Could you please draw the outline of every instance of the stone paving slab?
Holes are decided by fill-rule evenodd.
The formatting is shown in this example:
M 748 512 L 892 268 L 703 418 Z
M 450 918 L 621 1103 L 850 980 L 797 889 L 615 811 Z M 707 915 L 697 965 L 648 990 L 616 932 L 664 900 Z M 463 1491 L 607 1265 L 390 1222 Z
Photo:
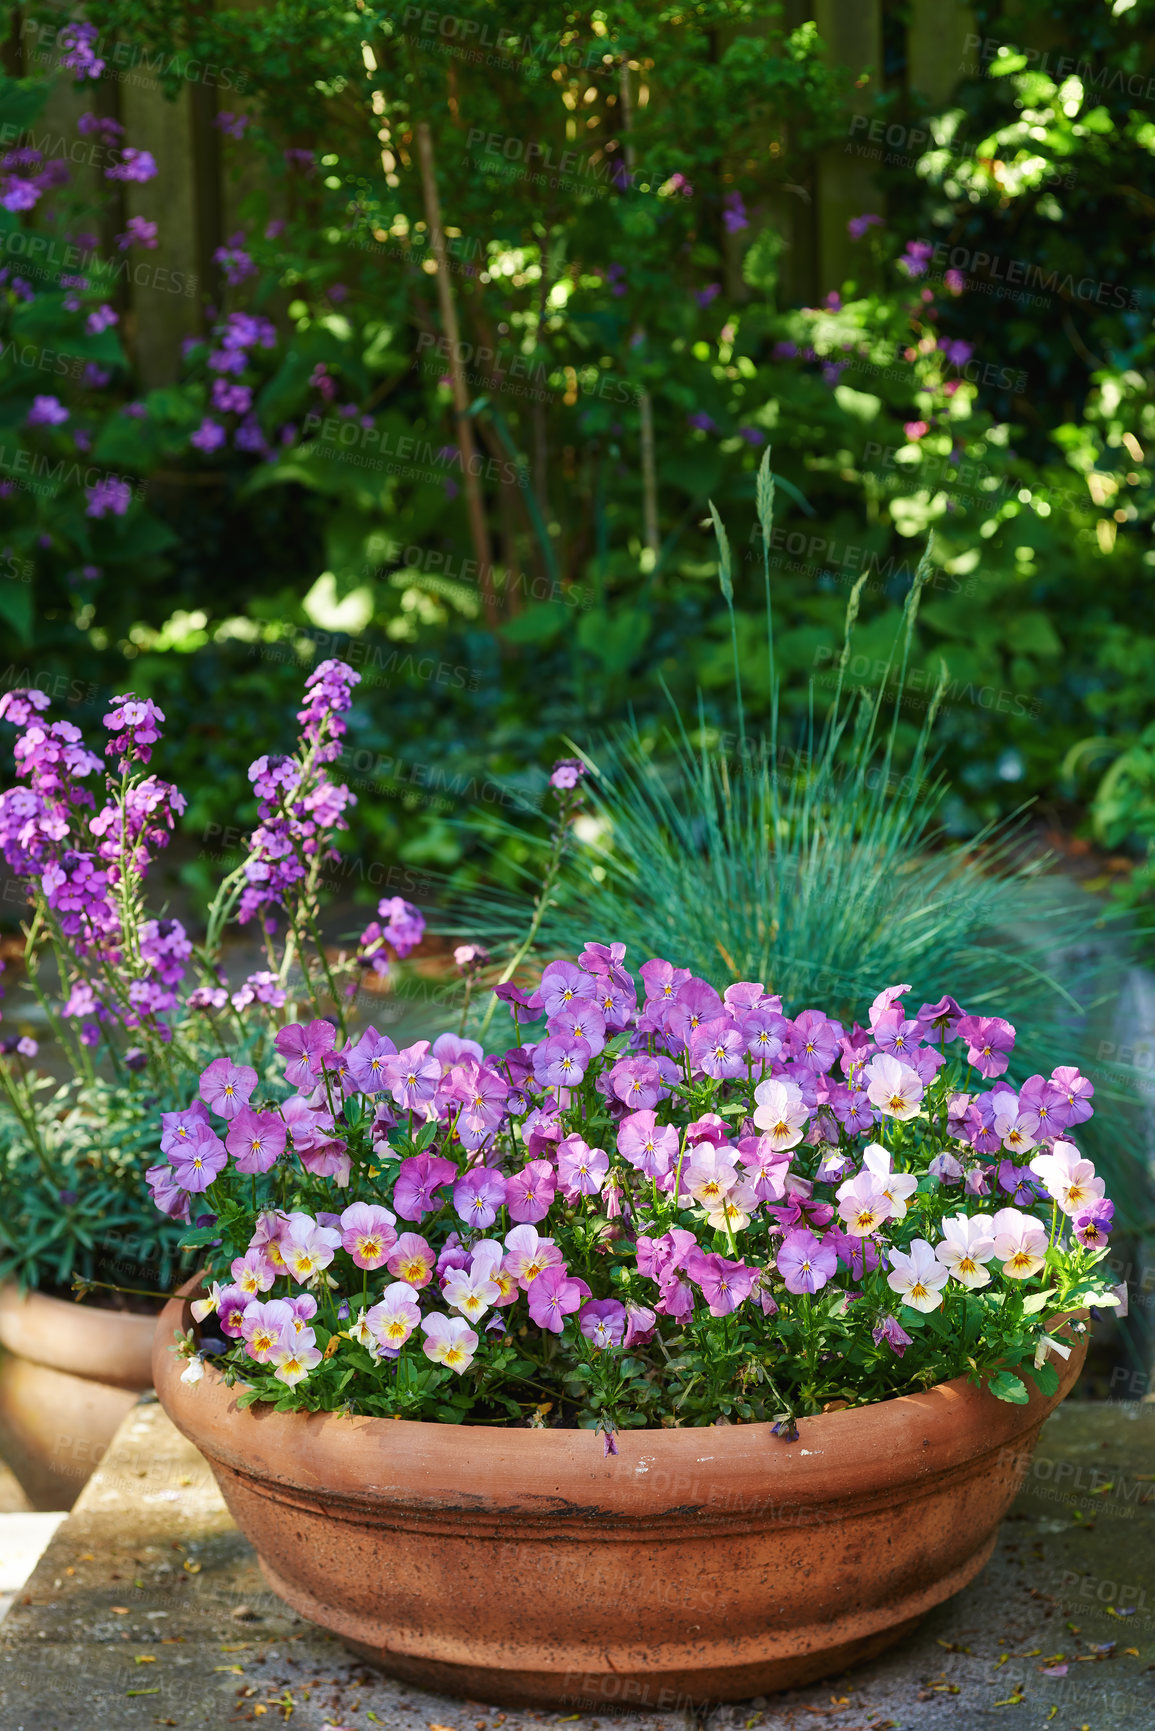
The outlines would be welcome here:
M 207 1467 L 154 1403 L 134 1408 L 69 1518 L 60 1526 L 0 1630 L 0 1726 L 5 1731 L 131 1731 L 159 1726 L 218 1731 L 240 1725 L 406 1731 L 532 1731 L 566 1722 L 584 1731 L 690 1731 L 686 1714 L 632 1714 L 627 1700 L 575 1701 L 569 1713 L 502 1710 L 404 1687 L 367 1668 L 332 1639 L 294 1616 L 263 1584 L 251 1549 L 229 1518 Z M 1142 1731 L 1155 1725 L 1155 1407 L 1068 1402 L 1047 1424 L 1028 1480 L 1000 1535 L 996 1555 L 977 1580 L 891 1653 L 856 1671 L 803 1690 L 702 1713 L 711 1730 L 978 1731 L 1006 1725 L 1017 1731 Z

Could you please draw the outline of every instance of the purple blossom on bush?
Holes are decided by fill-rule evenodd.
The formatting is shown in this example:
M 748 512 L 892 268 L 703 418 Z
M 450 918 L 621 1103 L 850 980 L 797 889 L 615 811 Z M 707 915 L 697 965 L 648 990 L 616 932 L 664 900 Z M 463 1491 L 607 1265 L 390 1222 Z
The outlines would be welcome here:
M 108 476 L 99 480 L 86 491 L 86 515 L 95 518 L 102 518 L 108 515 L 124 516 L 131 502 L 131 488 L 127 482 L 115 477 Z
M 749 227 L 749 220 L 741 193 L 733 190 L 724 198 L 723 224 L 726 232 L 730 234 L 739 232 Z
M 237 140 L 242 139 L 250 122 L 249 116 L 228 111 L 219 111 L 215 117 L 214 124 L 227 136 Z
M 257 273 L 257 267 L 251 256 L 243 247 L 232 245 L 218 248 L 213 253 L 214 261 L 223 268 L 227 282 L 231 285 L 238 285 Z
M 190 445 L 207 454 L 219 449 L 226 443 L 226 431 L 219 423 L 206 416 L 197 429 L 190 437 Z
M 852 239 L 859 240 L 874 226 L 884 226 L 882 217 L 873 213 L 863 213 L 865 214 L 850 219 L 847 223 L 847 230 Z
M 156 177 L 158 171 L 154 157 L 146 150 L 141 150 L 130 146 L 123 149 L 121 161 L 104 170 L 106 178 L 125 182 L 144 183 Z
M 91 22 L 68 23 L 61 29 L 57 38 L 58 45 L 63 51 L 60 63 L 63 68 L 75 72 L 79 77 L 99 78 L 107 63 L 95 54 L 95 46 L 99 36 L 97 28 Z
M 926 274 L 929 261 L 933 254 L 934 248 L 930 243 L 916 240 L 907 242 L 904 253 L 898 262 L 910 278 L 917 278 Z
M 69 410 L 53 395 L 37 395 L 34 399 L 25 421 L 26 426 L 60 426 L 69 419 Z
M 101 116 L 91 112 L 86 112 L 77 119 L 77 130 L 84 137 L 95 137 L 107 144 L 113 144 L 124 135 L 124 126 L 111 116 Z
M 119 322 L 119 316 L 115 309 L 105 303 L 90 313 L 86 321 L 86 328 L 90 334 L 96 335 L 113 326 Z
M 117 245 L 122 250 L 127 250 L 135 244 L 147 249 L 155 249 L 157 245 L 158 226 L 156 222 L 150 221 L 140 216 L 133 216 L 128 219 L 125 232 L 117 236 Z

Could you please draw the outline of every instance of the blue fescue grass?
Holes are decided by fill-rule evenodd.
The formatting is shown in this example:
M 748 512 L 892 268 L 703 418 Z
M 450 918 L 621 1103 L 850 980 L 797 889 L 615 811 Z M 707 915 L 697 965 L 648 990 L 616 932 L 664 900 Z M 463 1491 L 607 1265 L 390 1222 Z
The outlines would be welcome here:
M 587 940 L 626 942 L 632 967 L 657 954 L 711 981 L 758 980 L 781 996 L 787 1014 L 814 1005 L 848 1022 L 861 1018 L 879 989 L 909 981 L 913 1006 L 951 992 L 969 1011 L 1002 1015 L 1018 1030 L 1011 1073 L 1020 1084 L 1028 1074 L 1079 1060 L 1096 1083 L 1096 1117 L 1080 1131 L 1125 1219 L 1136 1225 L 1148 1213 L 1145 1176 L 1125 1110 L 1133 1090 L 1104 1082 L 1091 1057 L 1113 998 L 1126 935 L 1079 891 L 1046 874 L 1046 862 L 1029 856 L 1021 813 L 962 844 L 950 843 L 937 822 L 947 783 L 935 770 L 931 737 L 946 678 L 945 668 L 909 758 L 895 759 L 902 700 L 920 594 L 934 571 L 928 546 L 906 600 L 885 676 L 875 695 L 845 691 L 844 679 L 865 576 L 851 592 L 831 703 L 821 726 L 815 722 L 813 685 L 804 741 L 782 746 L 769 559 L 774 487 L 767 453 L 758 479 L 757 504 L 762 533 L 770 713 L 765 737 L 746 738 L 728 539 L 715 510 L 720 583 L 732 624 L 739 748 L 733 755 L 711 745 L 699 699 L 696 736 L 671 700 L 673 723 L 658 750 L 633 726 L 584 751 L 588 811 L 600 822 L 580 829 L 539 919 L 533 953 L 537 958 L 576 954 Z M 470 902 L 469 931 L 500 947 L 525 929 L 524 903 L 494 895 Z M 534 861 L 523 867 L 526 885 L 540 895 L 542 874 Z

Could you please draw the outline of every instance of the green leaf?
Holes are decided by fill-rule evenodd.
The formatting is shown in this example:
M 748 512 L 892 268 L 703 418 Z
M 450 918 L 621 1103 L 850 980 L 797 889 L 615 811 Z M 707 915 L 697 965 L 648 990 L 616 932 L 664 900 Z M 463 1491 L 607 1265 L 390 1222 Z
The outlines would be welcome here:
M 1060 1383 L 1058 1368 L 1046 1361 L 1042 1366 L 1032 1369 L 1029 1374 L 1042 1394 L 1049 1397 L 1057 1393 Z
M 502 627 L 502 636 L 509 642 L 520 644 L 545 644 L 559 636 L 571 617 L 571 611 L 561 601 L 547 601 L 533 604 L 517 617 Z
M 1029 1315 L 1036 1314 L 1045 1308 L 1048 1300 L 1057 1289 L 1053 1287 L 1032 1295 L 1023 1302 L 1023 1315 Z
M 996 1398 L 1007 1403 L 1023 1405 L 1028 1403 L 1029 1393 L 1022 1380 L 1004 1369 L 995 1373 L 988 1382 L 988 1389 Z

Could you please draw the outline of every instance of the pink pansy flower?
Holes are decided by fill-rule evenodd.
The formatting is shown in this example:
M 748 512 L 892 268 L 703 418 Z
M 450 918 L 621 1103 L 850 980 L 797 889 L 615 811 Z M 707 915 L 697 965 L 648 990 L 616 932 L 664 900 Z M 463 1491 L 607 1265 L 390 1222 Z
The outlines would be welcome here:
M 584 1337 L 598 1350 L 604 1350 L 621 1345 L 628 1325 L 626 1306 L 616 1299 L 600 1300 L 591 1300 L 583 1307 L 579 1319 L 579 1327 Z
M 249 1356 L 259 1363 L 267 1363 L 283 1338 L 295 1338 L 294 1311 L 284 1299 L 251 1300 L 246 1307 L 242 1323 L 242 1337 L 245 1341 Z
M 606 1026 L 601 1010 L 595 1003 L 582 1000 L 576 1000 L 549 1018 L 547 1025 L 549 1033 L 582 1040 L 589 1048 L 592 1057 L 604 1051 Z
M 943 1239 L 935 1248 L 936 1255 L 951 1277 L 967 1288 L 975 1290 L 987 1285 L 991 1277 L 988 1269 L 983 1265 L 995 1255 L 994 1223 L 992 1217 L 982 1214 L 971 1216 L 959 1214 L 944 1218 L 941 1224 Z
M 269 1171 L 276 1162 L 285 1147 L 286 1131 L 283 1120 L 273 1111 L 258 1113 L 245 1105 L 233 1118 L 225 1139 L 226 1150 L 234 1159 L 238 1171 L 247 1174 L 257 1174 Z
M 289 1339 L 284 1336 L 269 1356 L 275 1367 L 274 1376 L 291 1388 L 303 1381 L 322 1359 L 322 1352 L 312 1343 L 299 1335 Z
M 805 1125 L 809 1112 L 797 1084 L 777 1078 L 769 1078 L 759 1083 L 754 1092 L 756 1108 L 753 1114 L 753 1122 L 769 1139 L 771 1148 L 781 1151 L 791 1149 L 801 1142 Z
M 1058 1139 L 1049 1154 L 1038 1155 L 1030 1161 L 1030 1170 L 1038 1176 L 1063 1213 L 1073 1218 L 1089 1209 L 1105 1195 L 1104 1181 L 1096 1176 L 1093 1162 L 1082 1158 L 1074 1144 Z
M 866 1069 L 868 1098 L 885 1116 L 892 1117 L 901 1122 L 910 1120 L 917 1115 L 924 1092 L 924 1086 L 916 1071 L 889 1054 L 879 1054 L 872 1059 Z
M 217 1313 L 220 1326 L 225 1334 L 234 1339 L 241 1338 L 245 1312 L 251 1300 L 251 1295 L 236 1285 L 220 1290 L 217 1303 Z
M 838 1211 L 849 1234 L 863 1238 L 873 1232 L 890 1214 L 890 1200 L 873 1172 L 866 1170 L 845 1181 L 837 1189 Z
M 601 1148 L 589 1148 L 581 1137 L 575 1134 L 568 1137 L 558 1144 L 557 1159 L 559 1182 L 569 1201 L 580 1195 L 593 1195 L 599 1192 L 609 1167 L 608 1155 Z
M 1006 1208 L 995 1214 L 992 1223 L 994 1235 L 994 1256 L 1002 1263 L 1004 1274 L 1013 1279 L 1028 1279 L 1044 1266 L 1048 1245 L 1048 1233 L 1044 1226 L 1033 1217 L 1013 1208 Z
M 378 1033 L 376 1029 L 368 1028 L 348 1053 L 348 1065 L 351 1076 L 358 1090 L 364 1093 L 373 1094 L 383 1091 L 388 1084 L 385 1069 L 385 1061 L 396 1054 L 396 1047 L 389 1038 Z
M 658 1125 L 653 1109 L 643 1109 L 628 1115 L 621 1121 L 617 1136 L 617 1150 L 628 1163 L 649 1178 L 659 1178 L 665 1176 L 676 1162 L 679 1149 L 679 1135 L 674 1125 Z
M 288 1224 L 279 1246 L 286 1269 L 293 1278 L 302 1284 L 310 1280 L 329 1266 L 337 1249 L 342 1245 L 341 1233 L 336 1228 L 319 1225 L 313 1217 L 302 1211 L 289 1214 Z
M 1094 1093 L 1093 1084 L 1081 1075 L 1076 1066 L 1059 1066 L 1053 1070 L 1051 1080 L 1063 1092 L 1067 1107 L 1066 1128 L 1071 1128 L 1091 1117 L 1094 1110 L 1089 1103 Z
M 598 983 L 594 976 L 568 962 L 556 961 L 549 964 L 543 972 L 539 990 L 542 1004 L 547 1017 L 553 1017 L 576 1002 L 592 1001 L 596 995 Z
M 453 1205 L 459 1217 L 472 1229 L 487 1229 L 495 1220 L 499 1209 L 505 1204 L 507 1181 L 488 1167 L 477 1167 L 465 1172 L 456 1182 L 453 1189 Z
M 546 1217 L 556 1192 L 556 1180 L 553 1166 L 547 1160 L 534 1160 L 506 1180 L 505 1203 L 511 1220 L 520 1223 L 535 1223 Z
M 395 1229 L 395 1216 L 382 1206 L 360 1202 L 352 1204 L 343 1211 L 340 1217 L 341 1243 L 357 1267 L 367 1270 L 375 1269 L 384 1264 L 399 1239 Z
M 334 1048 L 337 1030 L 332 1022 L 318 1018 L 308 1024 L 290 1024 L 278 1031 L 273 1044 L 280 1055 L 286 1058 L 285 1079 L 295 1088 L 308 1088 L 312 1083 L 324 1052 Z
M 222 1290 L 218 1282 L 212 1281 L 208 1291 L 203 1297 L 193 1300 L 190 1304 L 190 1313 L 194 1321 L 198 1323 L 217 1310 Z
M 207 1124 L 195 1124 L 189 1141 L 174 1149 L 171 1157 L 175 1179 L 180 1188 L 195 1194 L 203 1192 L 215 1179 L 227 1164 L 227 1153 L 223 1142 Z
M 473 1268 L 447 1268 L 442 1281 L 442 1290 L 447 1303 L 472 1321 L 480 1319 L 501 1297 L 501 1287 L 491 1276 L 488 1263 L 483 1261 Z
M 548 1269 L 562 1267 L 564 1260 L 560 1251 L 551 1239 L 540 1237 L 533 1225 L 526 1224 L 510 1229 L 505 1238 L 506 1253 L 503 1267 L 517 1280 L 523 1291 L 527 1291 L 536 1279 Z
M 717 1147 L 711 1143 L 701 1143 L 693 1149 L 682 1175 L 683 1188 L 709 1211 L 718 1208 L 738 1182 L 736 1167 L 737 1151 L 728 1147 Z
M 615 1096 L 633 1111 L 652 1108 L 667 1094 L 656 1061 L 646 1056 L 630 1056 L 618 1060 L 609 1073 L 608 1080 Z
M 713 1079 L 726 1079 L 746 1075 L 746 1041 L 740 1029 L 729 1016 L 720 1016 L 704 1023 L 690 1036 L 689 1049 L 692 1066 Z
M 892 1248 L 889 1255 L 893 1266 L 886 1279 L 892 1290 L 901 1294 L 905 1303 L 920 1312 L 929 1313 L 942 1304 L 942 1289 L 949 1277 L 948 1271 L 936 1257 L 932 1246 L 924 1238 L 916 1238 L 912 1242 L 908 1253 Z
M 584 1281 L 570 1277 L 563 1265 L 548 1267 L 533 1280 L 528 1289 L 528 1301 L 531 1318 L 539 1326 L 557 1334 L 562 1332 L 566 1315 L 578 1309 L 582 1302 L 593 1295 Z
M 247 1103 L 257 1083 L 257 1073 L 254 1068 L 234 1064 L 229 1058 L 223 1056 L 212 1061 L 200 1075 L 200 1095 L 208 1106 L 227 1119 L 233 1119 Z
M 539 1086 L 547 1086 L 571 1088 L 580 1086 L 591 1059 L 590 1048 L 583 1039 L 566 1035 L 552 1035 L 533 1048 L 533 1064 L 534 1076 Z
M 480 1339 L 463 1317 L 450 1317 L 436 1313 L 422 1318 L 420 1326 L 426 1338 L 422 1346 L 426 1356 L 436 1363 L 440 1363 L 459 1374 L 469 1368 Z
M 386 1258 L 386 1268 L 401 1281 L 417 1289 L 425 1287 L 432 1279 L 436 1261 L 435 1253 L 424 1237 L 415 1233 L 402 1233 Z
M 873 1000 L 868 1013 L 869 1024 L 872 1032 L 881 1017 L 891 1010 L 911 988 L 907 982 L 884 988 Z
M 442 1157 L 423 1153 L 402 1160 L 392 1199 L 395 1212 L 405 1219 L 420 1222 L 426 1214 L 437 1212 L 443 1204 L 437 1192 L 457 1176 L 457 1167 L 454 1162 Z
M 705 1253 L 697 1246 L 686 1259 L 685 1270 L 690 1280 L 699 1287 L 713 1316 L 723 1316 L 731 1313 L 748 1298 L 758 1276 L 759 1270 L 745 1266 L 745 1262 L 729 1260 L 716 1253 Z
M 429 1041 L 423 1040 L 386 1059 L 383 1066 L 387 1082 L 396 1105 L 407 1110 L 418 1109 L 435 1096 L 442 1069 L 440 1061 L 429 1053 Z
M 261 1249 L 249 1248 L 244 1255 L 233 1260 L 230 1266 L 233 1284 L 251 1298 L 272 1288 L 279 1270 Z
M 188 1142 L 192 1136 L 195 1125 L 199 1123 L 211 1128 L 206 1107 L 201 1100 L 195 1100 L 190 1106 L 180 1111 L 161 1114 L 162 1132 L 160 1143 L 161 1153 L 171 1156 L 175 1149 Z
M 835 1248 L 805 1228 L 796 1228 L 787 1232 L 777 1253 L 776 1265 L 789 1291 L 796 1294 L 815 1292 L 825 1286 L 837 1269 L 837 1254 Z
M 772 1139 L 764 1133 L 755 1140 L 746 1137 L 740 1142 L 738 1155 L 757 1201 L 772 1201 L 781 1199 L 785 1193 L 785 1184 L 791 1158 L 790 1152 L 774 1148 Z
M 891 1157 L 887 1150 L 878 1143 L 866 1144 L 864 1152 L 864 1167 L 872 1176 L 887 1198 L 890 1217 L 896 1221 L 906 1217 L 908 1200 L 917 1190 L 918 1178 L 911 1174 L 896 1173 L 891 1170 Z
M 997 1077 L 1006 1071 L 1015 1039 L 1015 1029 L 1010 1023 L 999 1017 L 966 1016 L 958 1022 L 958 1035 L 968 1042 L 967 1061 L 988 1078 Z
M 412 1286 L 403 1281 L 395 1281 L 385 1288 L 380 1301 L 359 1317 L 358 1324 L 365 1331 L 361 1343 L 376 1347 L 384 1356 L 392 1357 L 397 1354 L 418 1325 L 421 1319 L 417 1293 Z

